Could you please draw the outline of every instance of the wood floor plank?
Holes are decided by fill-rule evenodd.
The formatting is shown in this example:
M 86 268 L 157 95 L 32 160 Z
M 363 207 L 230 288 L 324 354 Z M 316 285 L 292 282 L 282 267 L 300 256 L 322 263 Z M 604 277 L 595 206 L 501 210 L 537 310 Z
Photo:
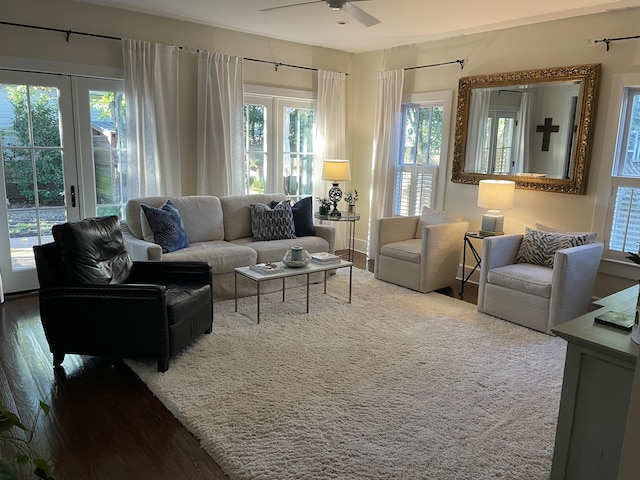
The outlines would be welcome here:
M 207 480 L 229 479 L 195 439 L 149 390 L 143 382 L 120 360 L 74 355 L 67 355 L 61 369 L 52 368 L 52 359 L 40 321 L 37 292 L 20 295 L 9 295 L 0 308 L 0 398 L 5 405 L 26 419 L 34 418 L 40 398 L 51 404 L 51 415 L 37 424 L 37 444 L 43 453 L 50 452 L 56 462 L 56 478 L 60 480 L 164 480 L 190 479 Z M 475 303 L 478 289 L 468 283 L 465 287 L 465 300 Z M 355 263 L 358 268 L 371 268 L 363 254 L 356 254 Z M 459 296 L 459 284 L 439 292 L 452 296 Z

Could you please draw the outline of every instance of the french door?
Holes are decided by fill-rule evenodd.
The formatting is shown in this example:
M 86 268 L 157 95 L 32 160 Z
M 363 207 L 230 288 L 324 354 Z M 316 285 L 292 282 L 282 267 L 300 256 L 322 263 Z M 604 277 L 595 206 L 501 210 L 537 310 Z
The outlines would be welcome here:
M 124 154 L 121 144 L 124 140 L 115 127 L 114 117 L 120 118 L 118 105 L 124 112 L 123 81 L 115 81 L 36 73 L 0 70 L 0 192 L 7 200 L 0 203 L 0 273 L 6 293 L 30 290 L 38 287 L 32 246 L 52 241 L 51 228 L 54 224 L 90 216 L 115 213 L 121 216 L 123 201 L 121 171 Z

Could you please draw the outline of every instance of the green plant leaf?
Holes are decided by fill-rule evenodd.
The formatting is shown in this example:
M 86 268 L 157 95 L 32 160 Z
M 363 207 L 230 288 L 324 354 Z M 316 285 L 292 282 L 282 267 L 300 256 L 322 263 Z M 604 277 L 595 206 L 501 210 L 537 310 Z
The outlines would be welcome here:
M 17 427 L 23 430 L 27 431 L 28 429 L 22 424 L 17 416 L 13 413 L 3 408 L 0 411 L 0 432 L 6 431 L 14 427 Z
M 50 406 L 46 403 L 42 401 L 39 402 L 40 408 L 43 412 L 46 418 L 47 415 L 48 416 L 51 410 Z

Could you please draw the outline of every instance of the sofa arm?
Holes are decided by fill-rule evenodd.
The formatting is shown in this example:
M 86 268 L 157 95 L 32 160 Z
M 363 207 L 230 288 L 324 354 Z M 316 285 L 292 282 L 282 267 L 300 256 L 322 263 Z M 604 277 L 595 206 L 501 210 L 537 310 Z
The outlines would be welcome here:
M 415 238 L 416 230 L 419 218 L 418 216 L 413 216 L 403 217 L 400 216 L 396 217 L 386 217 L 378 219 L 377 224 L 377 236 L 376 249 L 378 253 L 381 246 L 387 244 L 411 239 Z
M 558 250 L 555 254 L 553 270 L 549 329 L 559 324 L 572 319 L 587 312 L 592 300 L 592 292 L 599 268 L 604 246 L 601 242 L 594 242 L 589 244 Z
M 335 227 L 330 225 L 315 224 L 314 227 L 314 231 L 315 235 L 322 238 L 327 241 L 329 245 L 328 250 L 329 253 L 335 253 Z
M 152 260 L 159 261 L 162 257 L 162 247 L 154 243 L 139 239 L 130 232 L 125 221 L 121 221 L 121 225 L 124 243 L 127 251 L 132 260 L 137 261 L 143 261 Z

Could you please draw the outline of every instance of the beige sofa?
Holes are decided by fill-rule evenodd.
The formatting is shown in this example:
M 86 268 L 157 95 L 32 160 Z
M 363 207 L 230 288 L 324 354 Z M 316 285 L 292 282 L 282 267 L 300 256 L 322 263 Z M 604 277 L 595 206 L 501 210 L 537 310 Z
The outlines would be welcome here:
M 126 247 L 133 260 L 192 261 L 206 261 L 212 265 L 214 277 L 214 301 L 234 298 L 234 268 L 258 263 L 280 261 L 289 248 L 299 245 L 311 252 L 335 252 L 335 228 L 328 225 L 314 225 L 314 236 L 304 236 L 293 239 L 262 241 L 253 241 L 250 208 L 251 203 L 269 204 L 287 199 L 286 195 L 277 193 L 218 197 L 209 196 L 151 197 L 128 200 L 125 208 L 126 220 L 122 224 Z M 177 208 L 183 221 L 189 243 L 189 247 L 164 254 L 160 245 L 144 240 L 141 218 L 141 204 L 159 208 L 169 199 Z M 255 283 L 240 277 L 238 284 L 238 296 L 254 295 L 256 291 Z M 261 291 L 274 291 L 282 287 L 281 279 L 261 284 Z M 295 277 L 286 281 L 288 286 L 299 284 L 305 277 Z M 322 279 L 318 276 L 314 281 Z

